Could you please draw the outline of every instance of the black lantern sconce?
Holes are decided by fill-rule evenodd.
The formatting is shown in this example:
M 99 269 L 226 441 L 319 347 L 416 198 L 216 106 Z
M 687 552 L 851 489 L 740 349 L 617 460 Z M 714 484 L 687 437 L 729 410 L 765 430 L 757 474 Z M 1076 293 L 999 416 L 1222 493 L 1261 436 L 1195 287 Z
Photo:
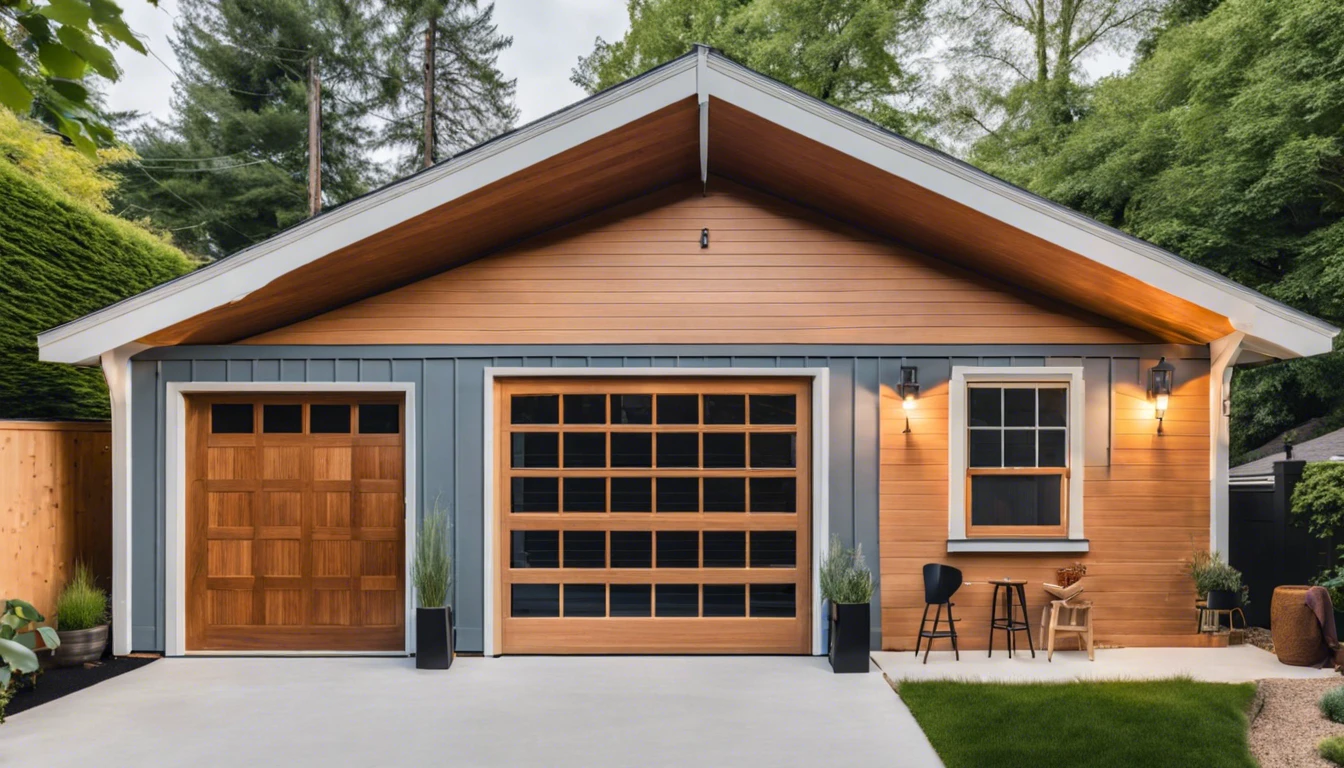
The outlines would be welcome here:
M 1154 405 L 1156 418 L 1158 422 L 1157 435 L 1163 435 L 1163 421 L 1169 405 L 1169 399 L 1172 393 L 1174 376 L 1174 366 L 1166 362 L 1163 356 L 1157 365 L 1151 368 L 1149 373 L 1148 392 L 1149 399 Z
M 902 402 L 902 407 L 906 414 L 906 422 L 903 434 L 910 434 L 909 412 L 917 408 L 919 385 L 917 379 L 917 369 L 913 367 L 901 367 L 900 372 L 899 394 Z

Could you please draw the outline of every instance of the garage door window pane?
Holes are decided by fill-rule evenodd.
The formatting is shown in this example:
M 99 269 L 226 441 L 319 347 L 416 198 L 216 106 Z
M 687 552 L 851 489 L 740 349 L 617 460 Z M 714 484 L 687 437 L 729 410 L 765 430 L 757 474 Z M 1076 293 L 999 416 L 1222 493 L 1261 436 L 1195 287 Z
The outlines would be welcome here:
M 513 433 L 512 439 L 511 466 L 515 468 L 554 468 L 558 466 L 558 456 L 559 436 L 555 433 Z
M 564 617 L 602 617 L 606 615 L 606 586 L 601 584 L 565 584 L 564 589 Z
M 653 466 L 652 433 L 632 433 L 612 432 L 611 437 L 611 466 L 617 468 L 644 468 Z
M 513 531 L 511 537 L 511 568 L 559 568 L 559 531 Z
M 792 584 L 752 584 L 750 588 L 750 613 L 751 617 L 772 618 L 793 618 L 796 614 L 796 586 Z
M 605 424 L 607 420 L 606 407 L 606 396 L 597 394 L 564 395 L 564 415 L 566 424 Z
M 637 478 L 615 477 L 611 479 L 611 512 L 652 512 L 652 478 Z
M 612 422 L 616 424 L 651 424 L 653 399 L 651 395 L 642 394 L 628 395 L 612 394 L 611 399 Z
M 790 425 L 796 423 L 797 417 L 796 397 L 792 395 L 752 395 L 750 399 L 750 420 L 753 425 Z
M 564 557 L 563 568 L 606 568 L 606 533 L 602 531 L 566 531 L 563 536 Z
M 607 466 L 606 456 L 607 444 L 607 434 L 599 432 L 595 433 L 587 432 L 583 433 L 565 433 L 564 438 L 564 467 L 569 468 L 603 468 Z
M 703 586 L 704 611 L 703 615 L 707 617 L 742 617 L 746 615 L 746 585 L 729 585 L 707 584 Z
M 704 568 L 746 568 L 746 531 L 705 531 L 703 535 L 704 539 Z
M 755 568 L 791 568 L 796 566 L 796 550 L 797 544 L 796 533 L 791 531 L 752 531 L 751 536 L 751 554 L 750 567 Z
M 794 468 L 796 464 L 796 436 L 792 433 L 752 433 L 751 438 L 751 468 Z
M 610 617 L 647 617 L 651 615 L 651 585 L 645 584 L 611 584 L 610 589 Z
M 557 512 L 559 508 L 559 479 L 552 477 L 547 478 L 527 477 L 525 478 L 513 478 L 511 485 L 511 511 L 517 513 L 544 512 Z
M 511 615 L 515 617 L 559 617 L 559 584 L 513 584 L 511 591 Z
M 253 404 L 211 404 L 211 432 L 217 434 L 250 434 L 254 432 L 253 409 Z
M 315 404 L 310 406 L 310 433 L 317 434 L 348 434 L 351 430 L 351 406 L 343 404 Z
M 712 433 L 706 432 L 704 436 L 704 468 L 744 468 L 746 464 L 746 435 L 741 433 Z
M 705 394 L 704 399 L 704 415 L 706 424 L 744 424 L 746 420 L 746 399 L 744 395 L 719 394 Z
M 648 531 L 611 531 L 611 568 L 650 568 L 652 564 L 652 533 Z
M 704 495 L 704 512 L 744 512 L 746 503 L 746 478 L 729 478 L 707 477 L 703 479 Z
M 696 617 L 699 613 L 699 589 L 698 585 L 668 584 L 656 585 L 656 617 Z
M 657 395 L 657 424 L 699 424 L 699 395 Z
M 699 478 L 663 477 L 656 480 L 657 499 L 657 511 L 661 513 L 678 512 L 699 512 Z
M 585 478 L 569 477 L 564 479 L 564 495 L 563 512 L 606 512 L 606 478 Z
M 797 494 L 796 479 L 792 477 L 760 477 L 750 479 L 750 512 L 772 512 L 795 513 L 797 506 Z
M 360 404 L 359 409 L 359 433 L 364 434 L 395 434 L 400 431 L 399 416 L 399 406 L 394 404 Z
M 695 568 L 699 566 L 699 532 L 671 531 L 659 531 L 656 536 L 657 562 L 657 568 Z
M 511 399 L 511 423 L 516 424 L 559 424 L 559 395 L 514 395 Z
M 263 406 L 263 433 L 302 433 L 303 429 L 302 420 L 302 406 L 297 404 L 269 404 Z
M 662 468 L 695 468 L 699 466 L 699 433 L 669 433 L 665 432 L 657 435 L 657 467 Z

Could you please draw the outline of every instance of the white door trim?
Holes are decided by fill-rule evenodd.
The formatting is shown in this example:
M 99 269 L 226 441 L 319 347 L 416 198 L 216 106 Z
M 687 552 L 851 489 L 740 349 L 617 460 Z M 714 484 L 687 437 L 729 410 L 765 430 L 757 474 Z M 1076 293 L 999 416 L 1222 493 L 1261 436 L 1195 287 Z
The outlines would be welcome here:
M 821 608 L 819 573 L 821 553 L 829 540 L 828 488 L 829 484 L 829 369 L 824 367 L 788 368 L 685 368 L 671 367 L 603 368 L 579 367 L 571 368 L 489 367 L 484 368 L 483 409 L 483 431 L 484 581 L 483 650 L 486 657 L 499 655 L 495 640 L 497 590 L 495 549 L 496 509 L 494 467 L 495 444 L 494 425 L 495 378 L 609 377 L 614 378 L 650 377 L 704 378 L 757 377 L 811 378 L 812 382 L 812 448 L 812 610 L 811 619 L 812 653 L 819 656 L 826 652 L 822 645 L 822 624 L 825 618 Z
M 165 566 L 165 655 L 261 655 L 284 656 L 321 655 L 390 655 L 386 652 L 281 651 L 258 653 L 215 651 L 189 651 L 185 650 L 186 580 L 186 435 L 185 395 L 215 393 L 297 394 L 344 393 L 399 393 L 404 396 L 405 410 L 404 460 L 405 542 L 405 650 L 391 655 L 404 655 L 414 652 L 414 596 L 410 573 L 417 531 L 417 479 L 416 470 L 417 446 L 415 384 L 407 382 L 369 382 L 347 383 L 310 382 L 170 382 L 166 385 L 165 460 L 166 539 Z

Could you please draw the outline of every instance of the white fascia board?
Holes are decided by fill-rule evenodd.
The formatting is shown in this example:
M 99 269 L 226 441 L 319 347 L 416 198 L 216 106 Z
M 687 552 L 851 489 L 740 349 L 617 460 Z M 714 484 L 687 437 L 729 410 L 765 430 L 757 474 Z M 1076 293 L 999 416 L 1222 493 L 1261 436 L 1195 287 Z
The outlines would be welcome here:
M 104 352 L 243 297 L 294 270 L 335 251 L 408 220 L 686 98 L 698 96 L 696 56 L 689 56 L 549 117 L 494 142 L 326 213 L 221 261 L 38 336 L 39 359 L 52 362 L 88 363 Z
M 891 174 L 1162 290 L 1229 318 L 1234 328 L 1282 350 L 1283 358 L 1328 353 L 1338 329 L 1160 249 L 998 179 L 932 149 L 894 135 L 848 113 L 752 71 L 719 55 L 709 56 L 707 76 L 710 95 Z

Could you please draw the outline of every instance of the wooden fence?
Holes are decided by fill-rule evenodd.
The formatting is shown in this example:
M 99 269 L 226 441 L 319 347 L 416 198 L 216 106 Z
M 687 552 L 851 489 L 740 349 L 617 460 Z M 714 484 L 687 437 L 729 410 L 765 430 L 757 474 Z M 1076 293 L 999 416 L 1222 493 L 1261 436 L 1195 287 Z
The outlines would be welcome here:
M 0 598 L 16 597 L 30 601 L 50 619 L 54 619 L 54 601 L 79 559 L 88 564 L 104 588 L 110 589 L 111 559 L 111 428 L 106 422 L 62 422 L 0 421 Z

